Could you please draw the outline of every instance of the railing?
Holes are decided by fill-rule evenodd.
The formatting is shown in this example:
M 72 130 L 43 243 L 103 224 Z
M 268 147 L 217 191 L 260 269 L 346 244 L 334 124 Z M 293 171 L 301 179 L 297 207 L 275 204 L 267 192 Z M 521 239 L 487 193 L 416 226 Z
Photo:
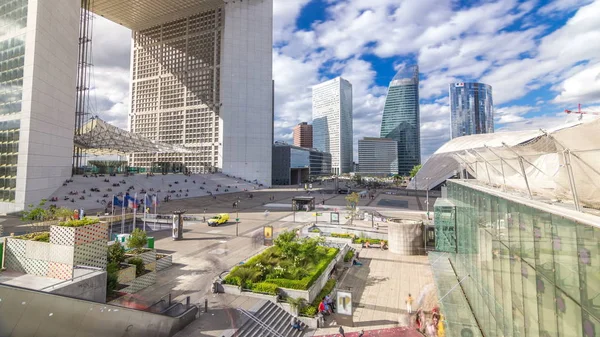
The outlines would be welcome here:
M 238 308 L 238 310 L 247 316 L 261 327 L 262 327 L 264 332 L 265 329 L 276 337 L 287 337 L 282 335 L 270 327 L 260 320 L 258 318 L 248 311 L 242 308 Z
M 52 290 L 54 290 L 56 286 L 59 286 L 69 282 L 73 282 L 77 279 L 79 279 L 94 273 L 98 271 L 102 271 L 102 269 L 98 268 L 82 266 L 74 266 L 74 269 L 84 269 L 93 270 L 88 273 L 74 277 L 70 279 L 57 283 L 53 285 L 42 288 L 41 291 L 46 291 L 47 289 Z

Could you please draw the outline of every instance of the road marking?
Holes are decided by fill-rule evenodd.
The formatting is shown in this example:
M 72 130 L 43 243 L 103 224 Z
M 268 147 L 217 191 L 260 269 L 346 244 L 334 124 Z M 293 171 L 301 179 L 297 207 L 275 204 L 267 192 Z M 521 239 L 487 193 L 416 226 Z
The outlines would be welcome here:
M 206 232 L 210 234 L 215 234 L 220 233 L 223 231 L 221 230 L 213 230 Z

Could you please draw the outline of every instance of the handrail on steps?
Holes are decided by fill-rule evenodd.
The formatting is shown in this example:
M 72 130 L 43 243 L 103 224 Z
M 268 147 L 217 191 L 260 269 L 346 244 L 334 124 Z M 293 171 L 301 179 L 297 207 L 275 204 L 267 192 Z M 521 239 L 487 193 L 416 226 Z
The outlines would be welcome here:
M 286 337 L 276 331 L 270 327 L 260 320 L 258 318 L 248 311 L 242 308 L 238 308 L 239 311 L 246 315 L 252 320 L 264 329 L 266 329 L 276 337 Z

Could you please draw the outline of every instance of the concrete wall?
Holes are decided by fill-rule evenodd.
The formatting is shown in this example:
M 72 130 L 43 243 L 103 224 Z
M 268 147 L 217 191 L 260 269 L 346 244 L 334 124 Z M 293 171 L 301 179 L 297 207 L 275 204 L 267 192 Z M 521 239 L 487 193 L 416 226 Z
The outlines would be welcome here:
M 97 272 L 93 272 L 72 282 L 65 282 L 48 291 L 50 293 L 60 295 L 101 303 L 106 303 L 106 296 L 107 274 L 105 271 L 99 271 Z
M 272 80 L 272 48 L 273 0 L 263 0 L 259 1 L 229 1 L 225 6 L 225 22 L 222 52 L 220 94 L 221 101 L 220 130 L 219 141 L 221 150 L 219 160 L 219 165 L 224 173 L 258 182 L 267 186 L 271 186 L 273 115 L 272 106 L 273 85 Z
M 195 319 L 197 311 L 196 307 L 182 315 L 175 317 L 170 317 L 108 304 L 98 303 L 19 288 L 0 284 L 0 297 L 2 301 L 0 308 L 0 336 L 24 336 L 33 337 L 56 336 L 117 336 L 140 337 L 168 337 L 172 336 Z

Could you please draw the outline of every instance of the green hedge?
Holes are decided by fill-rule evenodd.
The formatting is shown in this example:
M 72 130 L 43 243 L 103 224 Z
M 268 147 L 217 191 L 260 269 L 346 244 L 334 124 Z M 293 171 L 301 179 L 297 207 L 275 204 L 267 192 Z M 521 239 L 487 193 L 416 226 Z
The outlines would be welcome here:
M 35 241 L 44 242 L 49 242 L 50 238 L 50 233 L 48 232 L 34 232 L 36 233 L 31 233 L 15 237 L 18 239 Z
M 344 258 L 344 262 L 349 262 L 351 260 L 355 253 L 354 250 L 350 249 L 349 249 L 347 253 L 345 254 Z
M 329 279 L 319 294 L 310 305 L 303 307 L 300 311 L 301 314 L 306 316 L 313 317 L 317 314 L 320 301 L 327 295 L 332 292 L 336 285 L 336 279 Z
M 277 295 L 278 293 L 278 286 L 275 284 L 264 282 L 260 282 L 262 283 L 257 283 L 253 284 L 251 289 L 253 292 L 270 294 L 271 295 Z
M 77 220 L 71 220 L 64 222 L 60 222 L 59 224 L 60 226 L 69 227 L 81 227 L 83 226 L 95 224 L 100 222 L 99 219 L 95 218 L 90 218 L 84 217 L 83 219 Z
M 280 278 L 278 279 L 267 279 L 262 282 L 256 283 L 259 284 L 268 283 L 276 287 L 293 289 L 298 290 L 308 290 L 312 285 L 321 275 L 339 252 L 339 248 L 330 248 L 324 258 L 312 269 L 310 274 L 300 280 L 293 280 Z M 227 284 L 240 286 L 241 281 L 239 277 L 231 276 L 237 268 L 242 266 L 253 267 L 260 259 L 262 254 L 265 254 L 268 250 L 250 259 L 244 264 L 236 267 L 232 269 L 228 276 L 225 277 L 223 282 Z M 273 247 L 268 249 L 273 249 Z
M 352 239 L 356 236 L 354 234 L 342 233 L 331 233 L 331 237 L 340 238 L 348 238 Z
M 368 238 L 355 238 L 353 241 L 353 243 L 358 244 L 362 244 L 366 242 L 367 241 L 369 241 L 370 244 L 379 244 L 383 242 L 385 242 L 387 245 L 387 240 L 376 239 Z

